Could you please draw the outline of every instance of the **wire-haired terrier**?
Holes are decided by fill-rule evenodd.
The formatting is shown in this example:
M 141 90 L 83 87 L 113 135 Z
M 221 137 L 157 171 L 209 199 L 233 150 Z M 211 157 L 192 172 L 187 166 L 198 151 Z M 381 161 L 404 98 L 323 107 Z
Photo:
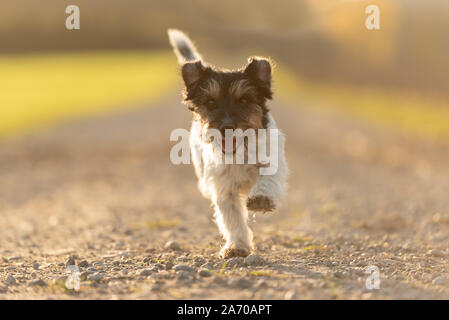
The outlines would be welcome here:
M 184 100 L 193 114 L 190 136 L 191 155 L 202 194 L 214 204 L 216 222 L 227 243 L 220 252 L 220 257 L 227 258 L 238 256 L 245 257 L 251 252 L 253 235 L 248 225 L 248 211 L 257 212 L 266 212 L 275 210 L 286 191 L 286 180 L 288 173 L 284 152 L 284 137 L 278 130 L 275 122 L 266 105 L 267 100 L 272 98 L 271 82 L 272 64 L 268 58 L 252 57 L 244 68 L 233 71 L 218 69 L 207 64 L 202 58 L 189 38 L 180 30 L 170 29 L 168 32 L 170 41 L 182 67 L 181 71 L 185 86 L 184 93 Z M 261 161 L 261 149 L 269 149 L 270 161 L 276 158 L 275 169 L 264 173 L 260 171 L 274 164 Z M 245 150 L 244 161 L 236 164 L 232 162 L 236 160 L 238 150 Z M 258 152 L 256 158 L 256 148 L 251 147 L 250 137 L 254 137 Z M 233 134 L 229 140 L 229 132 L 243 132 L 243 141 L 240 136 Z M 265 131 L 276 132 L 275 136 L 261 133 Z M 209 135 L 213 131 L 219 133 L 219 138 Z M 223 157 L 233 160 L 223 162 Z M 252 131 L 256 135 L 245 134 Z M 250 158 L 258 159 L 251 163 Z

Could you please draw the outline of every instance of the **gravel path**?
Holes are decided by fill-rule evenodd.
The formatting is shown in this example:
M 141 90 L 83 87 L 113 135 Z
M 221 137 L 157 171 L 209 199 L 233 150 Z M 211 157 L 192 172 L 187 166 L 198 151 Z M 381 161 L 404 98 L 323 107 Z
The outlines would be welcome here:
M 279 125 L 287 135 L 287 156 L 291 171 L 289 196 L 277 213 L 256 216 L 251 224 L 255 234 L 256 253 L 246 259 L 219 260 L 217 254 L 223 242 L 212 219 L 212 209 L 196 188 L 196 180 L 192 166 L 173 166 L 169 160 L 169 133 L 173 128 L 189 127 L 189 113 L 179 102 L 181 96 L 177 93 L 153 106 L 126 113 L 91 119 L 0 144 L 0 299 L 62 298 L 67 299 L 268 299 L 449 298 L 449 152 L 447 146 L 413 141 L 395 134 L 376 130 L 335 114 L 325 113 L 309 108 L 292 108 L 287 103 L 277 102 L 271 108 Z M 67 266 L 76 265 L 80 271 L 81 282 L 79 291 L 66 289 Z M 372 265 L 380 269 L 380 290 L 367 290 L 365 268 Z

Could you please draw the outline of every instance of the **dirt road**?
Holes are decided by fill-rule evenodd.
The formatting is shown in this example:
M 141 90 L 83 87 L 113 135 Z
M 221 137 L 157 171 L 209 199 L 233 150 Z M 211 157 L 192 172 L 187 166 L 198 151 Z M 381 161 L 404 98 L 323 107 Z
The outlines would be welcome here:
M 189 111 L 179 103 L 180 94 L 176 92 L 162 101 L 135 111 L 87 120 L 0 144 L 0 299 L 36 298 L 89 299 L 266 299 L 449 298 L 449 154 L 447 146 L 414 141 L 385 131 L 379 131 L 339 115 L 295 106 L 279 101 L 270 104 L 274 115 L 287 137 L 287 157 L 291 171 L 289 196 L 277 213 L 256 216 L 251 224 L 255 233 L 256 257 L 249 261 L 238 258 L 225 261 L 218 259 L 217 254 L 223 242 L 212 219 L 212 209 L 196 188 L 196 180 L 192 166 L 174 166 L 169 160 L 170 147 L 169 134 L 174 128 L 189 128 Z M 81 279 L 79 292 L 65 288 L 66 266 L 74 264 L 79 267 Z M 366 289 L 366 266 L 376 266 L 380 273 L 380 290 Z M 169 249 L 164 246 L 173 240 Z

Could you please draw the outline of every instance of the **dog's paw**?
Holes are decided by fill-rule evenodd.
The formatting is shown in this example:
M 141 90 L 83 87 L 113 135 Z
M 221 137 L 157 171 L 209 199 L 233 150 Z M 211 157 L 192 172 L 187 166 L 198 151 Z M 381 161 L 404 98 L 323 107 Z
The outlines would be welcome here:
M 226 248 L 226 247 L 222 249 L 219 255 L 220 258 L 223 259 L 227 259 L 235 257 L 246 257 L 249 255 L 250 251 L 250 250 L 242 248 L 236 248 L 230 247 Z
M 247 202 L 246 204 L 248 209 L 252 211 L 258 211 L 267 212 L 272 211 L 276 208 L 273 202 L 269 197 L 265 196 L 255 196 L 257 197 L 249 198 L 248 197 Z

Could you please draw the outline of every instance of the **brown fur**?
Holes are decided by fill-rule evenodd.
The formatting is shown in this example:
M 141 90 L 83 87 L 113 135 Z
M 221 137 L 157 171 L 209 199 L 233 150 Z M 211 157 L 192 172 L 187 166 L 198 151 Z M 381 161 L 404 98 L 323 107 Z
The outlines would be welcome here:
M 215 215 L 218 226 L 226 241 L 220 252 L 220 258 L 242 257 L 247 256 L 253 248 L 252 242 L 253 238 L 252 232 L 248 225 L 248 209 L 256 211 L 273 211 L 285 190 L 285 179 L 288 172 L 283 150 L 284 146 L 283 134 L 277 134 L 278 142 L 279 167 L 273 167 L 269 164 L 248 163 L 249 156 L 244 158 L 243 166 L 230 164 L 222 161 L 224 156 L 229 154 L 230 141 L 224 141 L 223 133 L 228 129 L 239 129 L 244 131 L 248 129 L 278 129 L 266 105 L 266 101 L 272 98 L 271 85 L 271 72 L 272 68 L 270 60 L 263 58 L 251 58 L 245 67 L 237 71 L 219 70 L 205 63 L 188 37 L 182 31 L 170 29 L 168 34 L 182 68 L 182 76 L 185 84 L 184 101 L 193 112 L 193 120 L 190 138 L 190 145 L 193 162 L 199 181 L 199 187 L 204 196 L 212 200 L 215 207 Z M 215 132 L 208 138 L 208 128 L 218 129 L 222 134 L 221 147 L 223 154 L 218 154 L 216 148 L 210 144 L 216 137 Z M 254 132 L 243 132 L 247 139 L 244 146 L 253 156 L 254 148 L 249 143 Z M 261 166 L 267 166 L 276 169 L 272 174 L 263 174 Z M 239 137 L 234 136 L 232 145 L 234 153 L 240 145 Z M 245 151 L 245 156 L 251 154 Z
M 274 210 L 274 205 L 270 198 L 264 196 L 261 196 L 253 198 L 247 200 L 247 208 L 251 210 L 268 212 Z
M 271 63 L 267 60 L 257 60 L 251 59 L 246 67 L 236 71 L 217 70 L 211 67 L 205 67 L 199 62 L 188 62 L 183 67 L 183 76 L 185 84 L 184 100 L 195 115 L 193 120 L 199 120 L 205 129 L 215 128 L 222 131 L 223 126 L 228 125 L 232 128 L 245 130 L 266 128 L 267 121 L 266 117 L 268 110 L 266 106 L 266 100 L 271 98 L 272 94 L 270 89 L 271 83 Z M 262 70 L 256 65 L 263 65 L 267 70 Z

